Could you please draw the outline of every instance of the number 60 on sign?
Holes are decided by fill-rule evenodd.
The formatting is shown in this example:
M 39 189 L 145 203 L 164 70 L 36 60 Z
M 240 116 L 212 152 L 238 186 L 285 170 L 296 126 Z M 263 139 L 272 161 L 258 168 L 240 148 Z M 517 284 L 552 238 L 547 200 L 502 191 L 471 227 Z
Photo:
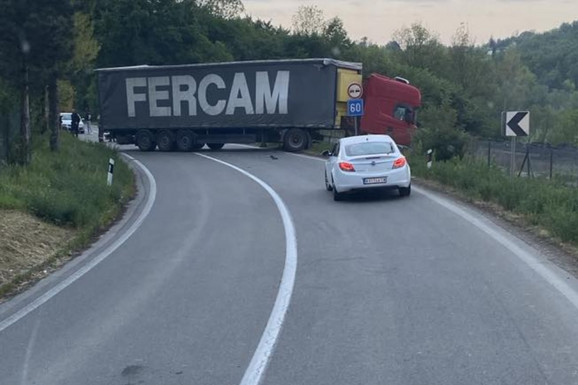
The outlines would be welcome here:
M 347 103 L 347 116 L 362 116 L 363 114 L 363 99 L 349 99 Z

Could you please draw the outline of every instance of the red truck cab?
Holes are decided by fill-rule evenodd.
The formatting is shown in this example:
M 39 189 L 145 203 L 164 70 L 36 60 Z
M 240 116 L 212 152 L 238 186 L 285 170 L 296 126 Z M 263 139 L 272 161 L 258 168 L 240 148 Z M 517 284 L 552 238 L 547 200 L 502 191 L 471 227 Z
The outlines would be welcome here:
M 372 74 L 365 80 L 363 89 L 364 109 L 364 114 L 361 118 L 360 129 L 361 134 L 388 134 L 400 145 L 409 146 L 416 129 L 417 110 L 421 105 L 421 93 L 417 88 L 409 84 L 407 80 L 397 77 L 393 79 L 379 74 Z

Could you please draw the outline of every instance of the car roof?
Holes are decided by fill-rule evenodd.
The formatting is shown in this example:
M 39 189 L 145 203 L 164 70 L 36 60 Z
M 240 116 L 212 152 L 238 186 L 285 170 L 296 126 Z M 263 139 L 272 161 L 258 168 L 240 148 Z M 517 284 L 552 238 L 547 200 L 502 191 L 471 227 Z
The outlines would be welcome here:
M 362 135 L 358 136 L 354 136 L 342 138 L 340 140 L 341 144 L 343 145 L 359 143 L 368 142 L 382 142 L 395 143 L 393 139 L 388 135 Z

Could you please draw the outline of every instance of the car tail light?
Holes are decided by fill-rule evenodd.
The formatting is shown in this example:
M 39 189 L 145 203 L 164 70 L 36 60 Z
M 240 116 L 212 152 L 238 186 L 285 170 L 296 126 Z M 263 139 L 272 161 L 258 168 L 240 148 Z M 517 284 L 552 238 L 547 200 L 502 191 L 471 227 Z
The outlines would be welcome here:
M 393 169 L 400 168 L 406 165 L 407 162 L 405 157 L 402 156 L 394 161 L 393 165 Z
M 342 171 L 350 172 L 354 172 L 355 170 L 354 166 L 351 163 L 347 162 L 341 162 L 340 161 L 339 166 Z

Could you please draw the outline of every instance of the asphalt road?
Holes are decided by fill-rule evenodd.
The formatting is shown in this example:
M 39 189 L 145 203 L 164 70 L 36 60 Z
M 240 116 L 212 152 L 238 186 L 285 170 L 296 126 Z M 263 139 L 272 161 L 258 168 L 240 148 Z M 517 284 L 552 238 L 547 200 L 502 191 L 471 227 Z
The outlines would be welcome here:
M 241 384 L 253 385 L 250 374 L 255 351 L 267 353 L 256 367 L 263 384 L 364 384 L 420 385 L 509 384 L 578 384 L 578 281 L 551 264 L 539 252 L 476 212 L 418 188 L 408 200 L 394 194 L 361 196 L 337 203 L 323 187 L 323 165 L 319 160 L 278 152 L 230 148 L 220 152 L 201 152 L 250 172 L 273 189 L 273 193 L 240 171 L 197 154 L 128 152 L 146 166 L 156 181 L 156 198 L 148 215 L 138 222 L 153 194 L 147 178 L 140 177 L 146 193 L 135 204 L 127 219 L 84 256 L 24 295 L 0 306 L 0 384 L 60 385 L 99 384 Z M 137 230 L 104 260 L 83 274 L 77 275 L 129 228 Z M 292 239 L 288 226 L 295 226 L 296 254 L 291 256 Z M 278 306 L 274 317 L 280 287 L 289 310 Z M 38 307 L 30 305 L 55 288 L 58 293 L 47 297 Z M 288 274 L 290 258 L 298 259 L 295 275 Z M 77 279 L 65 287 L 57 286 L 71 277 Z M 275 201 L 270 194 L 276 193 L 282 202 Z

